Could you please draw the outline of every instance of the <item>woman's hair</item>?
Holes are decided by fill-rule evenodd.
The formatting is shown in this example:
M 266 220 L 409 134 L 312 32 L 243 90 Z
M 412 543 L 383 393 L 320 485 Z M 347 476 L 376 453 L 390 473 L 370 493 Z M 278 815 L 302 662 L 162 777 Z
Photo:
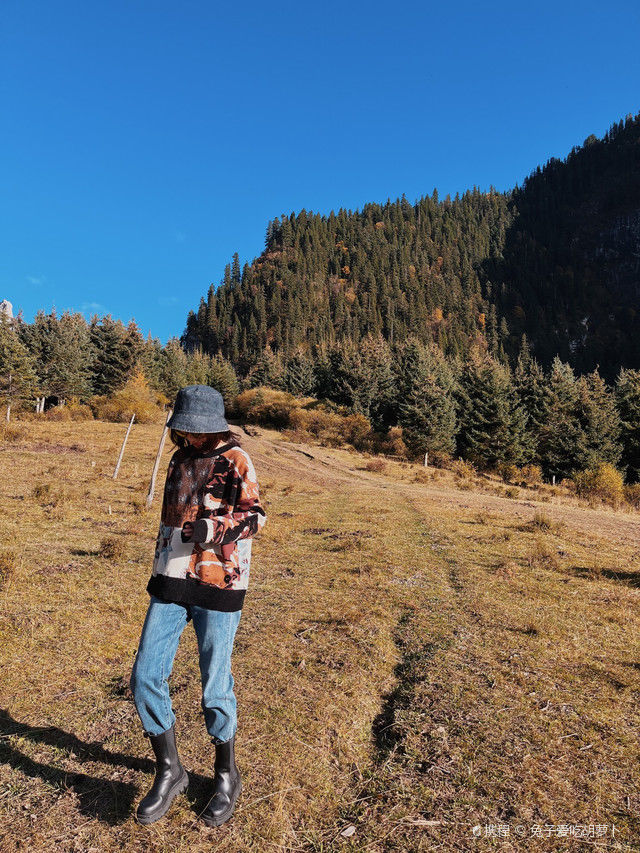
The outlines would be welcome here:
M 239 446 L 241 445 L 240 434 L 233 430 L 227 430 L 222 432 L 210 433 L 210 439 L 204 447 L 204 451 L 213 450 L 220 440 L 225 444 L 230 443 Z M 189 443 L 185 437 L 177 434 L 176 430 L 170 429 L 170 436 L 171 442 L 177 447 L 183 449 L 187 447 Z

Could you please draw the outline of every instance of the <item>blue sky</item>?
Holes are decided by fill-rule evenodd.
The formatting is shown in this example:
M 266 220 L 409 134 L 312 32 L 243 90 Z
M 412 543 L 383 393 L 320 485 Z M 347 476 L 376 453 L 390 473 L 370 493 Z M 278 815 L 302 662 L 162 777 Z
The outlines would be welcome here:
M 39 308 L 113 314 L 164 340 L 182 333 L 187 315 L 237 250 L 244 264 L 262 251 L 268 219 L 303 208 L 323 213 L 405 195 L 412 201 L 437 187 L 441 196 L 472 187 L 509 189 L 551 156 L 563 157 L 591 133 L 601 136 L 613 122 L 640 110 L 640 3 L 628 2 L 449 3 L 413 2 L 253 2 L 236 3 L 99 0 L 3 0 L 0 21 L 1 136 L 0 291 L 29 322 Z

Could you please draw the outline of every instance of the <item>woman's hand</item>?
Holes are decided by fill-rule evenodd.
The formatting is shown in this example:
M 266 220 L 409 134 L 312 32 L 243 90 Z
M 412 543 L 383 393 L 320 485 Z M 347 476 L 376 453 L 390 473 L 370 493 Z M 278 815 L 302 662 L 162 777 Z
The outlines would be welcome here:
M 181 533 L 181 538 L 183 543 L 190 542 L 194 531 L 194 526 L 192 522 L 187 522 L 182 526 Z

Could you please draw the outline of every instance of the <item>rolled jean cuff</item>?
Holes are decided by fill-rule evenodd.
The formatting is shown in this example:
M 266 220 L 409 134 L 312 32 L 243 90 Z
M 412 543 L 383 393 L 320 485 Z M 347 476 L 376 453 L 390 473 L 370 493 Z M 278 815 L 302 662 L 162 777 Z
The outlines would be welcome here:
M 226 740 L 223 740 L 214 736 L 211 736 L 211 742 L 215 745 L 221 745 L 228 742 L 230 740 L 235 736 L 236 732 L 234 732 L 234 734 Z

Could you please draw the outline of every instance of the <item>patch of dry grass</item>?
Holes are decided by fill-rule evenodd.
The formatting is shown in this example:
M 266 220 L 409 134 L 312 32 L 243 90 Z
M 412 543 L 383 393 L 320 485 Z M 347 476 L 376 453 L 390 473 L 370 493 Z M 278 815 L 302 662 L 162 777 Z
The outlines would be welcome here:
M 640 668 L 631 639 L 639 634 L 637 547 L 583 527 L 530 524 L 522 502 L 485 496 L 488 510 L 473 503 L 475 484 L 457 494 L 451 471 L 425 483 L 410 482 L 420 467 L 392 460 L 376 479 L 357 474 L 358 455 L 331 449 L 310 459 L 266 429 L 244 441 L 262 481 L 269 519 L 253 550 L 252 575 L 233 654 L 239 717 L 237 753 L 245 787 L 233 820 L 218 830 L 206 828 L 196 817 L 207 799 L 214 757 L 202 720 L 195 638 L 189 626 L 180 644 L 171 683 L 179 746 L 192 781 L 164 821 L 149 827 L 138 827 L 130 816 L 153 776 L 150 754 L 129 694 L 128 679 L 148 600 L 145 590 L 153 552 L 161 492 L 149 513 L 141 510 L 161 428 L 134 425 L 118 480 L 110 479 L 123 434 L 119 424 L 30 422 L 21 443 L 3 445 L 7 472 L 0 501 L 0 533 L 17 555 L 0 590 L 1 707 L 0 848 L 4 850 L 191 851 L 468 850 L 476 847 L 470 831 L 475 824 L 615 823 L 621 845 L 638 837 L 638 744 Z M 62 518 L 52 518 L 51 488 L 33 496 L 34 486 L 54 483 L 63 470 L 68 490 Z M 37 535 L 27 535 L 23 517 L 37 516 Z M 557 839 L 539 839 L 535 850 L 557 850 Z M 529 850 L 530 842 L 511 839 L 513 850 Z
M 6 583 L 15 571 L 18 563 L 18 554 L 16 550 L 12 548 L 4 547 L 0 549 L 0 587 Z

